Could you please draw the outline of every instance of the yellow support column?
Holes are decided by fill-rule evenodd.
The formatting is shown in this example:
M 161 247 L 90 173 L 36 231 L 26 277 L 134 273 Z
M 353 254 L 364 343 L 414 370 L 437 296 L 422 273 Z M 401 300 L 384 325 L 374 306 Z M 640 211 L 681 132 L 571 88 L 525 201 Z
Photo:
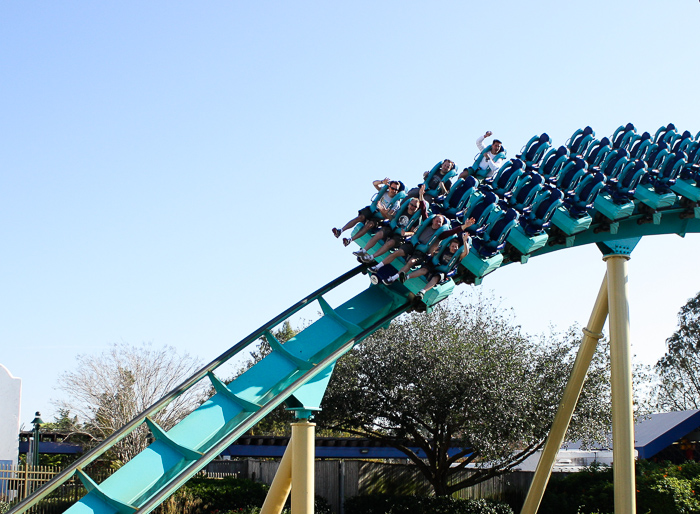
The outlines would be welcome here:
M 288 497 L 292 487 L 292 438 L 290 441 L 284 454 L 269 490 L 260 512 L 260 514 L 280 514 Z
M 563 442 L 572 416 L 579 397 L 599 339 L 602 337 L 602 330 L 608 314 L 608 296 L 607 279 L 604 278 L 587 326 L 583 331 L 584 337 L 580 347 L 568 382 L 566 387 L 551 429 L 536 468 L 535 473 L 522 509 L 520 514 L 535 514 L 539 507 L 558 452 Z
M 315 442 L 315 424 L 305 420 L 292 424 L 292 474 L 291 507 L 292 514 L 314 514 L 314 495 L 315 491 L 314 472 Z
M 636 510 L 633 406 L 632 391 L 632 378 L 627 278 L 627 262 L 629 255 L 612 254 L 604 257 L 607 267 L 610 320 L 611 360 L 611 385 L 612 407 L 614 495 L 615 514 L 634 514 Z

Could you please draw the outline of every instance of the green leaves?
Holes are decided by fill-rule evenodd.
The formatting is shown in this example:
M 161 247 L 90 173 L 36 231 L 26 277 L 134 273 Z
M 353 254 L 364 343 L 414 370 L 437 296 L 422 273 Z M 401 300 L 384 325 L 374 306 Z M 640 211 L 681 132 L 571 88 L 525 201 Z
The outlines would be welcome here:
M 321 426 L 374 437 L 388 442 L 405 453 L 425 474 L 438 495 L 444 495 L 505 472 L 541 446 L 550 426 L 575 356 L 579 338 L 572 331 L 535 340 L 523 334 L 494 301 L 477 295 L 439 304 L 432 313 L 405 315 L 386 329 L 365 340 L 337 364 L 317 421 Z M 577 414 L 572 434 L 600 440 L 609 425 L 607 370 L 607 360 L 602 354 L 597 356 L 582 400 L 585 409 Z M 470 447 L 469 457 L 465 460 L 450 458 L 447 451 L 453 446 Z M 477 466 L 477 472 L 467 478 L 447 480 L 468 463 Z M 427 459 L 420 459 L 408 446 L 417 446 L 425 451 Z
M 656 407 L 661 410 L 670 411 L 690 410 L 700 408 L 700 377 L 698 373 L 700 366 L 700 292 L 695 297 L 691 298 L 681 309 L 678 315 L 678 328 L 671 337 L 666 340 L 667 352 L 655 365 L 655 370 L 659 376 L 659 382 L 654 391 L 656 398 Z

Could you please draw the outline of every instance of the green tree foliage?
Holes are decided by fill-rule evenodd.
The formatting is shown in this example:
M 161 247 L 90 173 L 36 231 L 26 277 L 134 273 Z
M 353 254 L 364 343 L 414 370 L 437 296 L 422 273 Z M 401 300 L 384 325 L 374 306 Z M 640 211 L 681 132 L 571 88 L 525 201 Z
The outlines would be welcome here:
M 477 298 L 454 300 L 439 305 L 431 314 L 415 314 L 402 317 L 386 329 L 365 340 L 337 364 L 317 420 L 321 426 L 379 439 L 402 451 L 424 474 L 437 495 L 445 495 L 507 472 L 542 446 L 558 406 L 579 342 L 573 331 L 537 341 L 524 336 L 495 302 Z M 604 351 L 598 351 L 568 434 L 569 439 L 601 440 L 609 425 L 607 359 Z M 424 460 L 411 450 L 411 446 L 418 446 L 428 456 Z M 464 450 L 448 457 L 448 449 L 456 444 Z M 474 472 L 466 475 L 462 472 L 468 464 L 475 466 Z
M 665 354 L 655 365 L 655 370 L 659 377 L 659 382 L 655 390 L 656 394 L 656 405 L 659 410 L 666 411 L 676 411 L 700 409 L 700 292 L 692 298 L 680 309 L 678 316 L 678 327 L 671 337 L 666 340 L 667 350 Z
M 65 393 L 64 399 L 54 402 L 63 414 L 60 423 L 76 433 L 90 436 L 95 443 L 101 441 L 123 426 L 176 387 L 199 368 L 199 363 L 188 354 L 181 355 L 171 346 L 155 348 L 148 344 L 137 346 L 115 343 L 102 353 L 79 355 L 77 369 L 61 374 L 57 388 Z M 166 407 L 151 418 L 167 431 L 200 404 L 203 398 L 203 387 L 196 387 L 177 397 Z M 119 464 L 129 460 L 147 446 L 149 438 L 147 428 L 143 425 L 114 446 L 110 456 Z

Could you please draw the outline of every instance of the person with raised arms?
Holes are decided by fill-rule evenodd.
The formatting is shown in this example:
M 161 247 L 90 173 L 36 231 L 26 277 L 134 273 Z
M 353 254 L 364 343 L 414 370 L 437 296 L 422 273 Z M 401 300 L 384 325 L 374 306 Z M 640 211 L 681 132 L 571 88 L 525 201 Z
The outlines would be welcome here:
M 370 230 L 376 227 L 381 220 L 391 219 L 399 208 L 401 201 L 405 196 L 404 190 L 404 186 L 400 181 L 386 179 L 373 181 L 373 185 L 378 192 L 371 204 L 358 211 L 358 215 L 347 223 L 340 229 L 334 227 L 332 231 L 335 237 L 339 238 L 342 233 L 347 230 L 362 222 L 364 225 L 356 235 L 351 238 L 344 238 L 343 243 L 346 247 L 355 239 L 362 236 Z

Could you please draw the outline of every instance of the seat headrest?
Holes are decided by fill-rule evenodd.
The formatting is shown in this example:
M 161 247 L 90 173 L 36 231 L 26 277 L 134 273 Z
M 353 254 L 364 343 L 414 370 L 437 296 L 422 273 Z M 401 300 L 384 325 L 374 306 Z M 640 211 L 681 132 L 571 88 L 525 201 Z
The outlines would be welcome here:
M 496 202 L 497 198 L 496 194 L 491 191 L 490 191 L 484 194 L 484 201 L 488 203 L 492 203 Z

